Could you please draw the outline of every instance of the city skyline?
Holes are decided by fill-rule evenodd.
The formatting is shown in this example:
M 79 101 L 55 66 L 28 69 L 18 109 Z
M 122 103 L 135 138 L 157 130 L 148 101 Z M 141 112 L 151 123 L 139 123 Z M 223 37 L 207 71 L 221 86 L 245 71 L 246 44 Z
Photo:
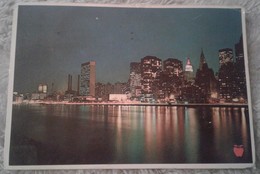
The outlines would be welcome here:
M 87 9 L 78 7 L 44 7 L 37 6 L 33 7 L 20 7 L 19 14 L 17 37 L 16 63 L 14 87 L 14 91 L 25 92 L 31 92 L 36 90 L 39 83 L 46 83 L 50 85 L 53 83 L 56 90 L 61 89 L 64 91 L 67 89 L 66 74 L 72 74 L 74 79 L 80 72 L 80 67 L 81 63 L 93 60 L 97 61 L 96 74 L 97 74 L 96 81 L 105 83 L 107 82 L 114 83 L 118 81 L 125 82 L 129 77 L 129 66 L 130 62 L 136 62 L 148 55 L 155 56 L 163 60 L 170 58 L 175 58 L 181 60 L 184 64 L 189 56 L 195 72 L 198 68 L 200 52 L 202 47 L 208 64 L 216 73 L 219 67 L 218 50 L 225 48 L 230 48 L 234 50 L 234 44 L 238 42 L 242 32 L 240 10 L 218 9 L 145 9 L 111 8 L 92 7 Z M 72 86 L 75 87 L 76 81 L 75 79 Z M 160 11 L 160 15 L 157 15 L 156 11 Z M 30 73 L 26 72 L 26 68 Z

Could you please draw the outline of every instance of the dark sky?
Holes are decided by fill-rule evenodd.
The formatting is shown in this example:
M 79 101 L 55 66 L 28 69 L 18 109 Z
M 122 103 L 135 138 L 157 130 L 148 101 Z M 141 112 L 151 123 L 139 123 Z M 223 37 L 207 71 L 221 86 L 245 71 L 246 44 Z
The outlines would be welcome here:
M 209 67 L 213 68 L 214 72 L 218 71 L 218 50 L 224 48 L 230 48 L 234 49 L 234 44 L 238 42 L 241 34 L 241 14 L 239 9 L 171 9 L 119 8 L 52 6 L 20 6 L 18 15 L 16 53 L 14 91 L 21 92 L 31 92 L 36 91 L 39 83 L 47 83 L 50 87 L 53 82 L 55 90 L 64 91 L 67 87 L 67 78 L 68 74 L 73 74 L 73 83 L 75 83 L 82 63 L 92 60 L 96 61 L 96 73 L 97 81 L 102 82 L 126 82 L 129 75 L 129 64 L 134 61 L 138 61 L 145 56 L 149 55 L 156 56 L 163 60 L 170 58 L 176 58 L 182 61 L 185 67 L 187 57 L 190 57 L 193 68 L 196 72 L 202 47 Z M 72 89 L 76 89 L 76 85 L 74 84 Z

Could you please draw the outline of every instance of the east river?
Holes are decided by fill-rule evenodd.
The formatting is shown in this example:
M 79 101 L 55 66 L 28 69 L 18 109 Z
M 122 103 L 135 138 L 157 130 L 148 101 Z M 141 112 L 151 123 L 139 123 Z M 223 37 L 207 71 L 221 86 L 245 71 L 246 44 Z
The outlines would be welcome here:
M 72 105 L 22 104 L 20 105 L 13 105 L 13 109 L 10 150 L 10 165 L 36 165 L 71 164 L 138 164 L 162 163 L 167 164 L 172 163 L 176 164 L 183 163 L 252 163 L 251 144 L 249 126 L 249 117 L 247 107 L 224 107 L 202 106 L 193 107 L 177 106 L 124 106 L 84 105 Z M 243 145 L 244 152 L 242 157 L 236 157 L 233 151 L 234 145 Z

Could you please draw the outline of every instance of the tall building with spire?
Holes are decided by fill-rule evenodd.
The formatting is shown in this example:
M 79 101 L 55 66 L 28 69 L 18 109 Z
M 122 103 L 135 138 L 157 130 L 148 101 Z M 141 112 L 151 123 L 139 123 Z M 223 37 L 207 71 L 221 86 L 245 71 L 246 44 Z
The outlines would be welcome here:
M 217 82 L 215 78 L 213 70 L 210 68 L 209 68 L 204 55 L 203 50 L 201 50 L 200 60 L 200 64 L 199 68 L 196 73 L 195 84 L 201 88 L 202 96 L 201 95 L 202 101 L 203 102 L 208 102 L 211 97 L 216 95 L 217 89 Z
M 243 41 L 242 34 L 239 41 L 236 45 L 235 43 L 235 56 L 236 60 L 235 65 L 235 81 L 237 89 L 236 92 L 236 97 L 240 99 L 247 99 L 247 95 L 246 78 L 245 65 L 244 56 Z
M 206 60 L 204 54 L 203 49 L 201 49 L 200 61 L 199 68 L 201 71 L 203 69 L 203 65 L 206 64 Z
M 191 63 L 190 58 L 187 58 L 187 61 L 185 67 L 184 75 L 184 79 L 187 81 L 193 81 L 194 79 L 193 67 Z

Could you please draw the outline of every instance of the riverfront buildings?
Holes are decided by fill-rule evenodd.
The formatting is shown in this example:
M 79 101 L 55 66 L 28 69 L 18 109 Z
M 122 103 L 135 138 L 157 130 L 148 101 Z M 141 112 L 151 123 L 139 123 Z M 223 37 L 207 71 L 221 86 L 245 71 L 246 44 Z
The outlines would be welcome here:
M 38 92 L 32 93 L 31 99 L 36 100 L 45 100 L 43 99 L 74 101 L 86 102 L 103 101 L 109 101 L 112 96 L 124 96 L 122 100 L 148 102 L 161 102 L 202 103 L 235 102 L 245 103 L 247 99 L 246 78 L 244 60 L 243 42 L 242 37 L 235 45 L 235 56 L 231 48 L 227 48 L 219 49 L 218 54 L 218 70 L 215 75 L 212 68 L 208 65 L 207 60 L 212 59 L 205 56 L 203 50 L 197 58 L 193 58 L 194 62 L 200 62 L 196 71 L 195 71 L 190 58 L 186 59 L 185 65 L 183 68 L 183 62 L 177 58 L 169 58 L 163 60 L 155 56 L 146 56 L 135 62 L 129 62 L 129 74 L 125 81 L 113 83 L 109 82 L 104 83 L 100 82 L 96 82 L 96 61 L 91 61 L 81 64 L 80 73 L 77 77 L 77 84 L 74 80 L 75 89 L 72 88 L 72 75 L 68 73 L 67 91 L 58 93 L 51 89 L 51 94 L 47 94 L 47 85 L 39 85 Z M 20 102 L 20 95 L 16 95 Z M 26 95 L 27 100 L 30 96 Z M 53 90 L 53 82 L 52 87 Z
M 179 102 L 200 103 L 223 102 L 229 102 L 239 98 L 243 102 L 246 98 L 245 75 L 243 51 L 241 48 L 242 41 L 240 40 L 236 45 L 236 62 L 234 62 L 232 49 L 226 48 L 219 50 L 219 73 L 215 76 L 213 69 L 209 68 L 203 50 L 198 58 L 199 60 L 199 65 L 195 75 L 194 74 L 190 58 L 188 58 L 184 69 L 183 64 L 179 59 L 173 58 L 169 58 L 163 61 L 159 58 L 154 56 L 147 56 L 140 59 L 140 62 L 131 62 L 129 68 L 129 79 L 124 82 L 117 82 L 113 84 L 109 82 L 106 83 L 96 82 L 96 62 L 92 61 L 81 64 L 81 73 L 78 77 L 77 87 L 77 91 L 72 90 L 72 75 L 68 74 L 68 81 L 67 90 L 65 91 L 64 100 L 83 101 L 109 101 L 112 96 L 125 96 L 124 101 L 127 100 L 146 102 Z M 39 97 L 32 96 L 34 99 L 38 99 Z M 240 67 L 240 69 L 236 69 L 235 67 Z

